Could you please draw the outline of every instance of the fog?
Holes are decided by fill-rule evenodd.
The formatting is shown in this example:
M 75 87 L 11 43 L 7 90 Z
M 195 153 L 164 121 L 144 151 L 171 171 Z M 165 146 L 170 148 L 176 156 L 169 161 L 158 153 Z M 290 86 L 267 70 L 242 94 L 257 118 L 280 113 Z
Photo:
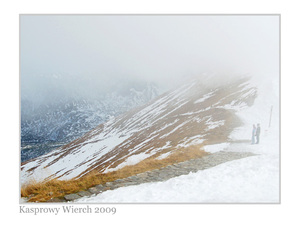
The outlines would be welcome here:
M 279 16 L 237 16 L 212 16 L 198 15 L 179 16 L 163 15 L 159 16 L 149 15 L 77 15 L 20 15 L 20 55 L 21 97 L 33 100 L 51 100 L 53 92 L 60 95 L 82 97 L 86 98 L 130 86 L 141 87 L 147 82 L 157 84 L 162 90 L 166 90 L 194 76 L 200 76 L 204 73 L 213 74 L 218 74 L 219 78 L 229 79 L 237 74 L 248 74 L 254 76 L 279 76 Z

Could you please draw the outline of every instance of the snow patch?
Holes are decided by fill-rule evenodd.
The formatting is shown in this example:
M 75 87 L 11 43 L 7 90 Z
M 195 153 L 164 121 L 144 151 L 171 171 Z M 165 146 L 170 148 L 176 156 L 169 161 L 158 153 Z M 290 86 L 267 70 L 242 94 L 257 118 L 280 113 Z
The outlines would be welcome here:
M 201 103 L 210 98 L 213 96 L 215 95 L 213 94 L 217 91 L 216 90 L 211 92 L 207 94 L 206 94 L 201 98 L 195 101 L 194 100 L 194 104 Z
M 169 152 L 162 154 L 155 159 L 161 160 L 167 158 L 170 154 L 171 156 L 172 152 Z
M 208 116 L 207 118 L 209 119 L 206 120 L 206 124 L 207 126 L 206 131 L 214 129 L 220 126 L 223 126 L 225 124 L 225 120 L 216 121 L 212 121 L 212 116 Z
M 180 147 L 184 148 L 194 145 L 198 145 L 203 143 L 205 139 L 200 139 L 206 135 L 197 135 L 189 138 L 184 138 L 182 142 L 180 142 L 177 146 L 177 148 L 182 148 Z
M 223 151 L 223 150 L 228 148 L 230 144 L 228 143 L 219 143 L 221 144 L 208 145 L 204 146 L 204 151 L 211 153 L 220 152 L 218 151 Z
M 112 172 L 120 169 L 126 166 L 135 165 L 156 153 L 153 152 L 149 153 L 148 154 L 143 152 L 143 153 L 133 155 L 129 157 L 122 163 L 115 168 L 109 168 L 104 171 L 104 173 Z

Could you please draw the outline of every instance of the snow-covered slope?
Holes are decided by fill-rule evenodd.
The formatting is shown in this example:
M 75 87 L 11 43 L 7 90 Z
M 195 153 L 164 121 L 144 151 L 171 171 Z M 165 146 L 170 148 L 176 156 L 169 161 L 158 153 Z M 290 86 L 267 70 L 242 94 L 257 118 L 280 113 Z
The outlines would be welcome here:
M 227 162 L 211 168 L 173 178 L 163 182 L 159 182 L 147 183 L 135 186 L 123 187 L 111 191 L 107 191 L 92 197 L 86 197 L 76 200 L 76 202 L 85 203 L 132 203 L 136 202 L 141 203 L 189 203 L 193 202 L 202 203 L 280 203 L 280 138 L 279 121 L 280 117 L 279 110 L 279 81 L 276 77 L 272 80 L 265 80 L 261 78 L 257 80 L 253 79 L 250 82 L 257 87 L 257 97 L 252 106 L 241 109 L 237 113 L 243 122 L 242 126 L 238 127 L 231 133 L 230 137 L 237 141 L 232 143 L 225 142 L 218 145 L 210 145 L 204 148 L 214 152 L 219 151 L 251 152 L 257 155 L 233 161 Z M 251 135 L 252 124 L 260 123 L 262 128 L 260 145 L 251 145 L 249 143 L 238 142 L 239 140 L 250 139 Z
M 26 162 L 21 167 L 21 183 L 27 182 L 32 179 L 41 180 L 48 178 L 70 179 L 83 176 L 93 170 L 103 172 L 114 171 L 127 165 L 134 164 L 148 157 L 160 158 L 175 151 L 179 148 L 185 148 L 190 145 L 203 146 L 227 142 L 232 131 L 243 124 L 235 113 L 252 105 L 257 95 L 257 90 L 246 77 L 229 81 L 221 85 L 205 85 L 205 80 L 194 80 L 158 97 L 146 105 L 135 109 L 120 116 L 114 118 L 90 131 L 80 138 L 47 154 Z

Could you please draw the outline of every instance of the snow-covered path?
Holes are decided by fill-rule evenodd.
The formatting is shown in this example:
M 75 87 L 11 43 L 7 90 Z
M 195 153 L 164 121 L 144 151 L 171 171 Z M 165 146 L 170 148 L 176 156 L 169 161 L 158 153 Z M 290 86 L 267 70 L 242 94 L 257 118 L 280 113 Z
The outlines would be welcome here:
M 247 143 L 232 144 L 226 149 L 220 148 L 220 150 L 229 151 L 237 151 L 252 152 L 258 155 L 221 164 L 211 168 L 173 178 L 163 182 L 146 183 L 141 185 L 125 187 L 110 191 L 107 191 L 96 196 L 88 198 L 82 198 L 76 201 L 83 203 L 101 202 L 110 203 L 276 203 L 280 202 L 279 177 L 279 132 L 270 132 L 262 134 L 261 143 L 257 145 L 251 145 Z

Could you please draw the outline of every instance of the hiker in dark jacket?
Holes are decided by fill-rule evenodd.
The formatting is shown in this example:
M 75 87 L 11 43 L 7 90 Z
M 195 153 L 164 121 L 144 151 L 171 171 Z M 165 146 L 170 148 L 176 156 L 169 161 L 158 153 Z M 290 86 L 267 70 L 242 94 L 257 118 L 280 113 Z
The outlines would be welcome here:
M 257 124 L 256 133 L 256 144 L 258 144 L 260 139 L 259 140 L 260 134 L 260 124 Z

